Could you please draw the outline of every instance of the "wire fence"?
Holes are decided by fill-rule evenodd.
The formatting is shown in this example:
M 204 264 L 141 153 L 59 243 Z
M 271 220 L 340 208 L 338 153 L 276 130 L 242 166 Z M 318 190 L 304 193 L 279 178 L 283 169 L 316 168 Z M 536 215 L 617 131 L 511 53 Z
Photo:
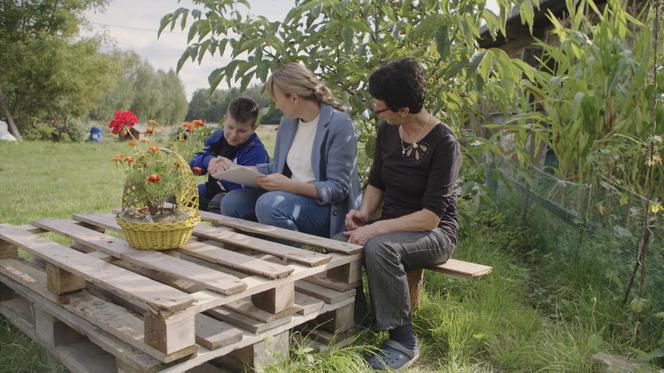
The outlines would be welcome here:
M 557 256 L 557 260 L 567 260 L 571 264 L 577 263 L 581 254 L 589 254 L 603 261 L 606 276 L 615 286 L 617 307 L 622 301 L 622 296 L 633 271 L 642 235 L 647 200 L 643 197 L 629 192 L 615 185 L 603 184 L 598 188 L 562 180 L 543 170 L 533 167 L 526 169 L 507 159 L 500 159 L 491 163 L 487 173 L 488 177 L 489 192 L 499 205 L 517 209 L 522 222 L 538 230 L 544 244 L 543 250 Z M 649 228 L 651 233 L 645 261 L 646 269 L 646 298 L 652 313 L 664 311 L 664 218 L 661 213 L 650 220 Z M 638 293 L 638 277 L 630 296 L 630 302 Z

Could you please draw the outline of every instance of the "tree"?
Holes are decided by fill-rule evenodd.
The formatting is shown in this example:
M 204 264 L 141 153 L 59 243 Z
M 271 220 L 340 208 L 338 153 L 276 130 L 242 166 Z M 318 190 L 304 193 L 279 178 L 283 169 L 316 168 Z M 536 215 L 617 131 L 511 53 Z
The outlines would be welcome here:
M 273 21 L 241 11 L 240 7 L 250 8 L 248 1 L 216 0 L 193 0 L 194 4 L 204 9 L 179 8 L 161 18 L 160 32 L 189 25 L 188 45 L 178 62 L 178 70 L 188 61 L 200 62 L 205 55 L 230 54 L 232 58 L 229 63 L 213 71 L 208 78 L 213 91 L 224 79 L 228 85 L 239 83 L 242 92 L 254 79 L 264 83 L 270 73 L 289 61 L 301 61 L 325 80 L 334 93 L 349 107 L 367 155 L 372 157 L 374 124 L 366 115 L 370 100 L 366 83 L 368 75 L 383 62 L 398 57 L 408 55 L 419 59 L 429 72 L 429 87 L 428 108 L 458 131 L 458 136 L 463 142 L 469 142 L 466 133 L 459 130 L 468 123 L 479 123 L 483 115 L 479 103 L 490 104 L 507 113 L 519 100 L 521 74 L 526 65 L 507 57 L 506 53 L 498 49 L 480 50 L 477 45 L 481 25 L 485 23 L 492 35 L 505 34 L 505 23 L 515 4 L 521 8 L 522 20 L 533 27 L 533 3 L 529 0 L 499 0 L 499 15 L 487 10 L 485 0 L 463 0 L 451 2 L 426 0 L 416 2 L 389 0 L 380 2 L 367 0 L 298 0 L 283 21 Z M 466 152 L 473 147 L 463 147 Z
M 19 131 L 28 127 L 35 121 L 66 122 L 69 117 L 85 110 L 95 98 L 94 87 L 105 84 L 104 73 L 112 62 L 98 55 L 99 44 L 95 41 L 71 42 L 71 37 L 77 34 L 83 10 L 101 7 L 107 2 L 103 0 L 41 1 L 8 1 L 0 2 L 0 47 L 5 53 L 0 54 L 0 66 L 3 66 L 3 73 L 0 77 L 0 90 L 4 95 L 6 115 L 15 119 L 14 134 L 20 136 Z

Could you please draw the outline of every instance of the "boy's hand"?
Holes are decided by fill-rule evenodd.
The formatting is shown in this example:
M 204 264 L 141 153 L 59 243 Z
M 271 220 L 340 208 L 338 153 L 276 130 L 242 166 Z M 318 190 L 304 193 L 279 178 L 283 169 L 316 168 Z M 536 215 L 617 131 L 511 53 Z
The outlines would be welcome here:
M 224 157 L 218 156 L 212 159 L 211 159 L 208 165 L 208 173 L 213 176 L 229 169 L 236 166 L 232 161 Z
M 273 173 L 268 175 L 256 177 L 256 181 L 260 187 L 268 191 L 290 191 L 292 180 L 282 174 L 277 173 Z

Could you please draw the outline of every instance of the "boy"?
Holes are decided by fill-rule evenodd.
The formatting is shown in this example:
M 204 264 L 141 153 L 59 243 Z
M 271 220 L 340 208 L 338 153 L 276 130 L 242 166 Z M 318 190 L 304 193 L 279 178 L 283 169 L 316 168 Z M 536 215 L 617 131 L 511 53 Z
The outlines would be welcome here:
M 229 105 L 222 129 L 217 130 L 204 141 L 204 151 L 197 153 L 190 162 L 190 168 L 199 167 L 201 174 L 209 173 L 208 182 L 198 185 L 199 199 L 199 209 L 212 212 L 219 213 L 221 200 L 226 193 L 232 190 L 242 188 L 241 185 L 226 181 L 214 179 L 211 175 L 227 169 L 233 164 L 251 166 L 269 162 L 269 157 L 262 143 L 255 132 L 257 127 L 258 105 L 253 99 L 246 97 L 241 97 L 233 100 Z

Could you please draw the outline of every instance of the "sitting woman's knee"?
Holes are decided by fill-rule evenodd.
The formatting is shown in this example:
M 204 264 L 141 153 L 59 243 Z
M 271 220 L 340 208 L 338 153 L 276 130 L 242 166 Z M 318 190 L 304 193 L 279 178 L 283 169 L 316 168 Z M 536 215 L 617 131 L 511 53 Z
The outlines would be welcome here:
M 280 191 L 273 191 L 271 192 L 267 192 L 260 196 L 256 202 L 255 208 L 255 212 L 259 222 L 266 222 L 276 216 L 281 216 L 286 213 L 280 207 L 287 198 L 287 194 Z

